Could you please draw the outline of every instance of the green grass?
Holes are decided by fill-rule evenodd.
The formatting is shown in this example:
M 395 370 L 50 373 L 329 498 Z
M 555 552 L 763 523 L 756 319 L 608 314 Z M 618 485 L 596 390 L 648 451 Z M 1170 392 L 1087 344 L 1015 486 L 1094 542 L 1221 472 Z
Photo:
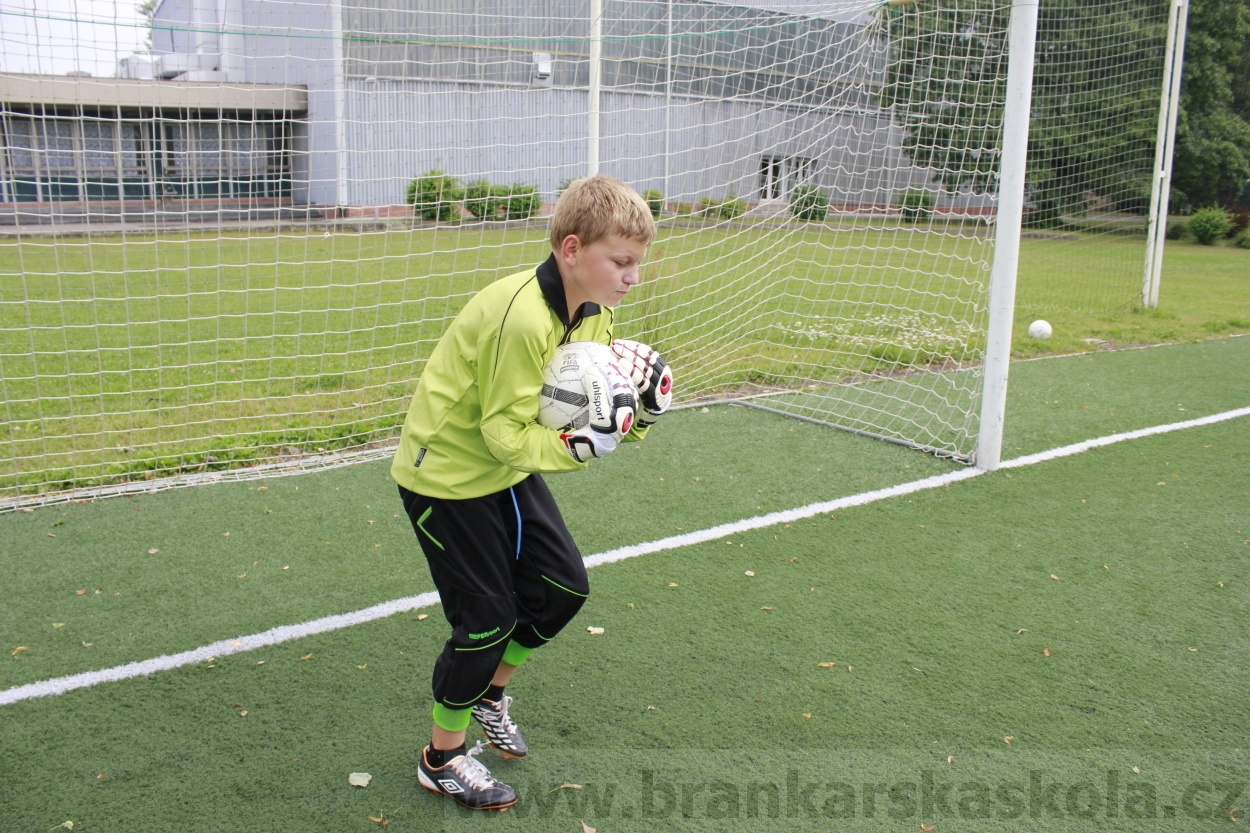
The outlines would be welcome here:
M 546 255 L 540 230 L 443 229 L 360 234 L 29 239 L 0 244 L 0 362 L 6 431 L 0 432 L 0 494 L 31 492 L 236 467 L 287 454 L 351 448 L 394 438 L 426 356 L 464 301 L 489 281 Z M 758 229 L 683 227 L 664 230 L 654 247 L 641 285 L 620 313 L 619 331 L 660 346 L 680 373 L 682 397 L 756 387 L 827 387 L 885 372 L 953 366 L 980 357 L 990 240 L 981 227 L 875 225 L 871 227 L 766 226 Z M 1014 353 L 1023 356 L 1250 332 L 1245 250 L 1170 243 L 1160 311 L 1143 311 L 1133 301 L 1140 279 L 1141 238 L 1115 236 L 1023 240 Z M 898 433 L 943 447 L 966 445 L 967 427 L 947 428 L 977 408 L 975 383 L 932 394 L 908 411 Z M 1024 331 L 1034 316 L 1050 319 L 1057 335 L 1048 343 L 1030 340 Z M 860 408 L 871 416 L 881 405 L 873 400 Z
M 1013 353 L 1019 356 L 1086 351 L 1138 345 L 1197 341 L 1215 336 L 1250 333 L 1250 259 L 1246 251 L 1230 247 L 1211 247 L 1189 242 L 1167 241 L 1158 309 L 1148 309 L 1135 302 L 1126 302 L 1102 309 L 1079 309 L 1065 304 L 1063 298 L 1080 292 L 1081 267 L 1066 266 L 1062 283 L 1046 283 L 1024 263 L 1032 256 L 1030 242 L 1026 240 L 1022 248 L 1022 270 L 1014 332 Z M 1027 325 L 1036 318 L 1046 318 L 1055 329 L 1051 340 L 1042 342 L 1027 337 Z M 1112 238 L 1097 242 L 1104 258 L 1108 249 L 1141 245 L 1131 238 Z M 1124 286 L 1140 290 L 1141 272 L 1124 277 Z M 1060 266 L 1052 261 L 1043 261 L 1035 267 Z
M 1225 783 L 1247 784 L 1249 593 L 1246 573 L 1250 439 L 1244 419 L 1131 443 L 594 569 L 590 602 L 564 635 L 534 656 L 509 689 L 535 755 L 523 762 L 486 761 L 521 791 L 522 803 L 505 815 L 468 815 L 416 787 L 413 756 L 428 730 L 428 668 L 446 633 L 437 607 L 422 621 L 412 613 L 177 670 L 0 708 L 0 829 L 45 832 L 70 819 L 76 831 L 314 831 L 393 830 L 580 830 L 580 821 L 602 831 L 881 830 L 1056 831 L 1233 829 L 1216 814 Z M 0 516 L 0 688 L 169 652 L 430 590 L 426 569 L 383 462 L 267 482 L 230 484 Z M 576 475 L 548 478 L 585 553 L 950 471 L 951 464 L 908 450 L 742 407 L 672 413 L 647 439 Z M 1250 405 L 1250 338 L 1023 362 L 1014 366 L 1005 456 Z M 374 775 L 364 791 L 346 784 L 356 770 Z M 1116 817 L 1108 818 L 1108 771 L 1114 773 Z

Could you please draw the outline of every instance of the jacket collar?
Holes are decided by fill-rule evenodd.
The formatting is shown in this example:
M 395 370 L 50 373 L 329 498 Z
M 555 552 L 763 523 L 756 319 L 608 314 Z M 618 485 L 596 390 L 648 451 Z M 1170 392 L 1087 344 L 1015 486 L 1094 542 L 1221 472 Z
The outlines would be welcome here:
M 548 304 L 565 327 L 569 327 L 573 322 L 569 321 L 567 299 L 554 254 L 536 268 L 536 273 L 540 287 Z M 579 308 L 577 320 L 600 314 L 601 310 L 600 306 L 592 302 L 586 302 Z

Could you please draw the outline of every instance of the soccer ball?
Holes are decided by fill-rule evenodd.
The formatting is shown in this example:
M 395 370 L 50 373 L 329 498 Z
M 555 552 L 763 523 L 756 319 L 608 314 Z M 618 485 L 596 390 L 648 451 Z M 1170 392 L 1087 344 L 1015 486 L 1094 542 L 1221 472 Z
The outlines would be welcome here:
M 609 346 L 597 342 L 581 341 L 561 345 L 543 370 L 543 384 L 539 399 L 538 423 L 553 430 L 564 432 L 575 431 L 588 425 L 590 421 L 590 401 L 583 382 L 583 377 L 587 369 L 594 365 L 611 368 L 621 375 L 616 356 Z
M 1046 320 L 1036 320 L 1029 325 L 1028 330 L 1028 335 L 1032 338 L 1040 340 L 1045 340 L 1050 338 L 1052 334 L 1052 327 Z

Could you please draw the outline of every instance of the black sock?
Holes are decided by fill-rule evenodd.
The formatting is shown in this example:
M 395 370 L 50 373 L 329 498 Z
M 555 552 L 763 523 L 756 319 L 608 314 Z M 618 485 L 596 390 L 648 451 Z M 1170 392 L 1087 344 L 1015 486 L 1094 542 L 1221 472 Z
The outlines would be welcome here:
M 501 703 L 504 695 L 504 686 L 499 686 L 491 684 L 487 692 L 483 695 L 482 699 L 491 701 L 493 703 Z
M 442 750 L 436 749 L 432 740 L 425 754 L 427 762 L 432 768 L 440 768 L 445 765 L 447 761 L 461 755 L 466 754 L 466 748 L 463 744 L 457 748 L 449 750 Z

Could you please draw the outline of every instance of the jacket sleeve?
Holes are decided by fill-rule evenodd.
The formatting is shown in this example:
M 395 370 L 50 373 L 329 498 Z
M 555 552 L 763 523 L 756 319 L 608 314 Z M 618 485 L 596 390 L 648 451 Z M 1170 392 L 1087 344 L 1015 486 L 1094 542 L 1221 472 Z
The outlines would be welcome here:
M 542 369 L 546 362 L 547 336 L 538 326 L 526 326 L 526 321 L 510 321 L 480 345 L 478 373 L 482 417 L 481 429 L 488 451 L 500 462 L 520 471 L 531 472 L 559 472 L 580 470 L 588 465 L 572 458 L 557 432 L 537 424 L 538 401 L 542 385 Z

